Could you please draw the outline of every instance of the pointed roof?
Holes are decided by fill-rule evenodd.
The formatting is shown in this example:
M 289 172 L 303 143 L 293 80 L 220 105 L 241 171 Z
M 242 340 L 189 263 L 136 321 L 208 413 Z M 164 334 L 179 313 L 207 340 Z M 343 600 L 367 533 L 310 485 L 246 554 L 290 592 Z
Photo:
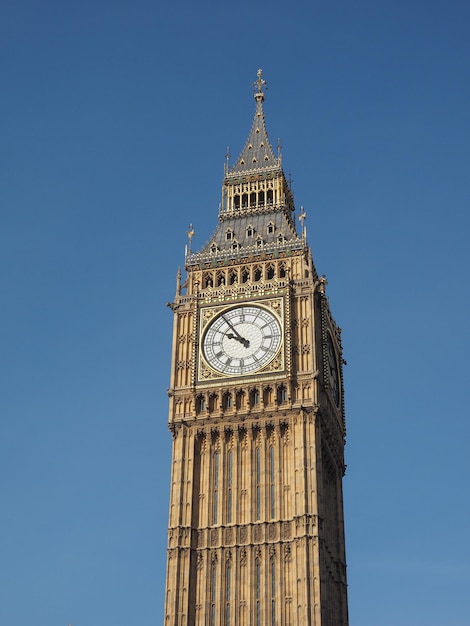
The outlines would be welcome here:
M 266 130 L 263 107 L 264 95 L 263 89 L 266 85 L 266 81 L 262 78 L 262 71 L 260 68 L 257 73 L 258 78 L 254 84 L 255 88 L 255 92 L 254 96 L 256 103 L 255 113 L 251 129 L 248 138 L 242 151 L 234 166 L 228 169 L 229 176 L 253 171 L 279 169 L 280 165 L 280 159 L 275 156 Z

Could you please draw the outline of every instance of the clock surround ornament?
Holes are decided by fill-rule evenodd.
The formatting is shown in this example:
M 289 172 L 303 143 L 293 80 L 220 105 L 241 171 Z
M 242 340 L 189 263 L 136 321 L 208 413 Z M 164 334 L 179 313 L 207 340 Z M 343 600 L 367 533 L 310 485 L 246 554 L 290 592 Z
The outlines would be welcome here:
M 230 376 L 243 376 L 258 372 L 270 364 L 280 351 L 282 342 L 282 333 L 281 320 L 270 308 L 257 304 L 245 304 L 223 308 L 208 322 L 202 336 L 202 355 L 207 365 L 219 375 Z

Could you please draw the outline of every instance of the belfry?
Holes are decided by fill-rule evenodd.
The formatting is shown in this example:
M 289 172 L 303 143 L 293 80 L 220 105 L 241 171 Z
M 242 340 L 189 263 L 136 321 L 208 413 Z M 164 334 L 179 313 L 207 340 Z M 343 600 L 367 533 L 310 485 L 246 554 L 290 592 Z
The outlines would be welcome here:
M 274 152 L 266 130 L 263 106 L 266 84 L 259 69 L 255 89 L 255 115 L 246 143 L 234 166 L 226 165 L 217 227 L 208 244 L 199 251 L 187 250 L 184 279 L 178 271 L 176 294 L 171 307 L 174 314 L 171 375 L 169 394 L 169 426 L 173 439 L 164 626 L 347 626 L 348 622 L 342 481 L 345 470 L 344 456 L 345 426 L 343 392 L 341 331 L 332 318 L 326 292 L 326 280 L 316 272 L 304 225 L 305 211 L 299 210 L 300 233 L 297 229 L 293 195 L 282 169 L 280 150 Z

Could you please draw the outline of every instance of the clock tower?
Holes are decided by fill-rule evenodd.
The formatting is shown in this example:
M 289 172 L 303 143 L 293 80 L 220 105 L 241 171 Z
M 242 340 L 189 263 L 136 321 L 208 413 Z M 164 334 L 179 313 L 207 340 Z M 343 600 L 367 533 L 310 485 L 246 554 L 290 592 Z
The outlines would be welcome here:
M 184 283 L 178 271 L 176 295 L 171 307 L 174 314 L 171 377 L 169 393 L 169 425 L 173 441 L 168 539 L 165 626 L 347 626 L 348 622 L 342 485 L 345 432 L 343 393 L 341 331 L 333 320 L 325 292 L 326 280 L 318 276 L 306 238 L 304 211 L 300 211 L 301 232 L 297 233 L 293 195 L 282 169 L 280 151 L 275 155 L 266 131 L 263 107 L 265 83 L 260 69 L 255 86 L 255 115 L 246 143 L 234 166 L 226 165 L 217 228 L 204 249 L 186 252 Z

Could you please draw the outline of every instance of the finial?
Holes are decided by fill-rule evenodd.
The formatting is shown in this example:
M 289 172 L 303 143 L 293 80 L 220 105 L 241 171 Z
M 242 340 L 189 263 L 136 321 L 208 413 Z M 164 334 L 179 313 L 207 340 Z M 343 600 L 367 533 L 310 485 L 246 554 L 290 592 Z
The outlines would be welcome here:
M 264 102 L 264 96 L 263 87 L 267 90 L 267 85 L 266 81 L 262 77 L 262 69 L 258 69 L 257 74 L 257 80 L 253 84 L 254 89 L 255 87 L 255 92 L 254 97 L 257 102 Z
M 178 268 L 176 279 L 176 296 L 180 296 L 181 294 L 181 270 L 182 269 Z
M 227 174 L 229 167 L 229 160 L 231 156 L 230 153 L 229 147 L 227 146 L 225 157 L 226 162 L 225 163 L 225 173 Z
M 298 218 L 302 225 L 302 239 L 305 240 L 306 238 L 306 233 L 305 220 L 307 216 L 303 206 L 301 206 L 300 211 L 299 217 Z
M 189 226 L 189 231 L 187 231 L 187 235 L 189 240 L 189 251 L 191 251 L 191 249 L 192 239 L 195 233 L 192 223 Z
M 278 138 L 277 145 L 277 150 L 278 156 L 277 156 L 279 166 L 281 163 L 282 155 L 281 153 L 282 147 L 280 138 Z

